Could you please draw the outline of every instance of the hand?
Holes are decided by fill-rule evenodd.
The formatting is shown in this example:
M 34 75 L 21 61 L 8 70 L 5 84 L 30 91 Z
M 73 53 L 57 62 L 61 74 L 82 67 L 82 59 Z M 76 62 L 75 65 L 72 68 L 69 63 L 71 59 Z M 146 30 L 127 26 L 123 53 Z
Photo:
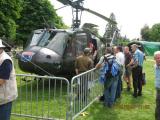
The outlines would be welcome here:
M 130 65 L 131 64 L 127 64 L 126 67 L 129 67 Z

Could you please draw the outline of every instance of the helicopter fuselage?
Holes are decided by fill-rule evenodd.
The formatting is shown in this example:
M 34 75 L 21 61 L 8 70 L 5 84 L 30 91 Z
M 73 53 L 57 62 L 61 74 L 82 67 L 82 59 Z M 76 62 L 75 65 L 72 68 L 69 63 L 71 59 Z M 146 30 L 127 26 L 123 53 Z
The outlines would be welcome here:
M 81 29 L 74 30 L 70 30 L 50 29 L 39 29 L 34 31 L 29 40 L 25 49 L 20 53 L 19 52 L 19 57 L 18 61 L 20 68 L 24 71 L 41 75 L 56 75 L 54 76 L 63 75 L 73 75 L 75 74 L 74 65 L 75 60 L 77 56 L 78 56 L 83 53 L 84 48 L 88 47 L 93 35 L 92 34 Z M 97 53 L 97 58 L 98 60 L 103 53 L 102 43 L 99 38 L 95 37 L 94 39 L 95 41 Z

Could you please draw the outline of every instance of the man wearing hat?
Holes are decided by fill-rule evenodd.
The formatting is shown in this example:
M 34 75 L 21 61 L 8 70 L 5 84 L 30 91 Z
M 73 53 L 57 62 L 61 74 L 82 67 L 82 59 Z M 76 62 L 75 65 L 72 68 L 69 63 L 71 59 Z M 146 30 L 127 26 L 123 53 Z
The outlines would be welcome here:
M 12 59 L 11 58 L 4 50 L 5 46 L 2 44 L 2 40 L 0 38 L 0 120 L 10 120 L 10 117 L 12 105 L 12 101 L 16 99 L 18 95 L 17 93 L 17 89 L 16 76 L 14 68 Z
M 85 48 L 82 55 L 81 55 L 76 58 L 75 65 L 75 70 L 76 74 L 79 74 L 88 70 L 92 68 L 93 66 L 93 62 L 91 58 L 89 56 L 91 52 L 91 49 L 89 48 Z M 78 92 L 77 94 L 79 95 L 77 95 L 79 99 L 86 100 L 87 100 L 88 90 L 87 92 L 88 88 L 88 84 L 89 80 L 87 79 L 81 79 L 80 81 L 76 81 L 79 83 L 79 86 L 77 86 L 78 88 Z
M 91 52 L 91 49 L 89 48 L 85 48 L 82 55 L 78 56 L 76 59 L 75 64 L 75 68 L 76 74 L 78 74 L 86 71 L 92 68 L 93 66 L 93 62 L 91 58 L 89 56 Z
M 139 50 L 137 45 L 135 44 L 134 43 L 131 47 L 133 53 L 133 57 L 131 61 L 127 66 L 131 66 L 132 70 L 133 86 L 134 90 L 133 97 L 142 96 L 142 72 L 144 57 L 144 53 L 143 55 L 142 51 Z

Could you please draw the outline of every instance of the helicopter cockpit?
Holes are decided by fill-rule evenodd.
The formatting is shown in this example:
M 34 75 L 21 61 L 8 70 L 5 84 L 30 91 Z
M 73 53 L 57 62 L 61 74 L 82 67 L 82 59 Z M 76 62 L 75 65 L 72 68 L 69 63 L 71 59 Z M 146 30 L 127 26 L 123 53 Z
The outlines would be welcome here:
M 44 47 L 56 52 L 58 54 L 61 56 L 63 55 L 65 50 L 69 52 L 71 53 L 69 54 L 73 54 L 77 56 L 82 53 L 84 48 L 87 46 L 88 42 L 88 34 L 84 32 L 78 32 L 72 33 L 72 34 L 66 31 L 62 31 L 50 30 L 51 31 L 45 30 L 35 30 L 31 36 L 30 43 L 26 43 L 28 44 L 26 48 L 27 51 L 29 47 L 30 48 L 34 46 L 40 47 Z
M 41 29 L 43 30 L 39 29 L 34 31 L 33 31 L 28 40 L 27 44 L 27 48 L 33 46 L 38 45 L 40 41 L 44 41 L 45 40 L 41 38 L 43 38 L 47 39 L 49 37 L 47 37 L 49 34 L 49 32 L 45 30 Z M 45 38 L 46 35 L 47 38 Z
M 57 32 L 59 33 L 55 33 L 57 34 L 51 38 L 51 41 L 49 38 L 50 43 L 49 41 L 48 44 L 46 45 L 46 49 L 47 48 L 54 51 L 61 56 L 62 56 L 66 47 L 66 46 L 68 39 L 68 34 L 65 32 Z

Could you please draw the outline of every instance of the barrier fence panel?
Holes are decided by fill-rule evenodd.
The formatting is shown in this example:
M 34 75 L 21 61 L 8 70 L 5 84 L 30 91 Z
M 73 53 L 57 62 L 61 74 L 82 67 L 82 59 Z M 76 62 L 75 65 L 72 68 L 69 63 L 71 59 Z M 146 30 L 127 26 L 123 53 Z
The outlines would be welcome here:
M 93 69 L 78 75 L 72 78 L 71 83 L 71 107 L 71 113 L 72 119 L 74 119 L 82 112 L 87 108 L 101 95 L 102 95 L 103 90 L 103 86 L 99 84 L 99 79 L 98 81 L 99 75 L 99 71 L 95 69 Z
M 12 114 L 11 120 L 24 120 L 22 119 L 29 120 L 33 118 L 36 119 L 50 120 L 54 120 L 58 119 L 59 120 L 68 118 L 68 114 L 65 112 L 69 111 L 69 81 L 66 79 L 61 77 L 57 77 L 39 76 L 34 75 L 18 74 L 20 75 L 16 75 L 17 79 L 18 89 L 18 96 L 17 100 L 13 103 Z

